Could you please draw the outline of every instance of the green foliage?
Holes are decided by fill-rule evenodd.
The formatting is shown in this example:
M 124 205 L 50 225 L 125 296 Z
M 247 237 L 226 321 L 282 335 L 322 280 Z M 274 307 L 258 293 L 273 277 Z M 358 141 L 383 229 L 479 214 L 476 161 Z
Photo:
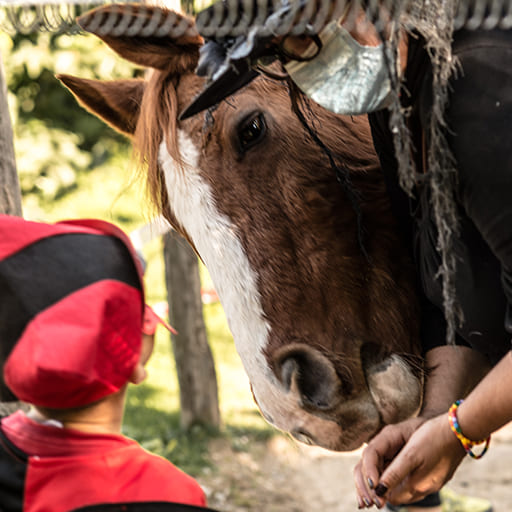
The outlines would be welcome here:
M 23 197 L 32 196 L 32 201 L 43 207 L 67 194 L 76 187 L 80 174 L 90 172 L 129 144 L 126 139 L 79 106 L 72 95 L 54 76 L 60 72 L 88 78 L 110 79 L 135 76 L 138 72 L 133 66 L 119 58 L 95 37 L 81 34 L 76 35 L 37 33 L 26 36 L 18 35 L 12 39 L 3 33 L 0 39 L 9 94 L 10 109 L 15 131 L 15 148 Z
M 36 152 L 17 150 L 17 165 L 19 172 L 20 185 L 24 195 L 33 195 L 40 196 L 48 200 L 56 200 L 77 186 L 77 173 L 79 169 L 88 169 L 91 164 L 91 157 L 90 153 L 78 149 L 79 136 L 59 129 L 47 130 L 41 120 L 34 119 L 20 124 L 17 130 L 17 148 L 32 148 L 34 141 L 37 141 Z
M 194 426 L 189 431 L 183 431 L 180 427 L 179 408 L 164 410 L 158 404 L 161 391 L 158 387 L 147 385 L 131 388 L 125 414 L 125 420 L 123 428 L 125 435 L 137 440 L 145 448 L 150 451 L 166 458 L 189 473 L 198 474 L 206 468 L 210 468 L 211 464 L 208 458 L 208 442 L 220 434 L 217 430 L 198 425 Z

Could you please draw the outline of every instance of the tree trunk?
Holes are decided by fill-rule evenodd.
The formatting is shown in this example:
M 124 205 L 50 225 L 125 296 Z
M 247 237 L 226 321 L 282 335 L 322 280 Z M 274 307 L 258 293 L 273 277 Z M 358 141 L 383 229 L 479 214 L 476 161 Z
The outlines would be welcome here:
M 197 257 L 185 240 L 172 230 L 164 236 L 164 250 L 165 270 L 168 295 L 170 321 L 177 331 L 179 335 L 171 335 L 172 344 L 175 358 L 180 391 L 181 419 L 181 426 L 186 429 L 196 423 L 218 427 L 220 423 L 217 382 L 213 357 L 208 343 L 202 309 L 200 276 Z
M 21 216 L 22 214 L 22 208 L 21 197 L 17 173 L 15 159 L 13 141 L 13 132 L 8 108 L 7 95 L 7 87 L 3 67 L 2 59 L 0 54 L 0 213 Z M 0 402 L 0 416 L 6 415 L 20 408 L 21 404 L 3 382 L 3 372 L 0 370 Z M 4 352 L 4 348 L 0 346 L 0 369 L 2 368 L 6 357 Z
M 15 161 L 13 141 L 13 133 L 9 113 L 7 99 L 7 87 L 3 70 L 2 60 L 0 54 L 0 213 L 22 216 L 21 197 Z

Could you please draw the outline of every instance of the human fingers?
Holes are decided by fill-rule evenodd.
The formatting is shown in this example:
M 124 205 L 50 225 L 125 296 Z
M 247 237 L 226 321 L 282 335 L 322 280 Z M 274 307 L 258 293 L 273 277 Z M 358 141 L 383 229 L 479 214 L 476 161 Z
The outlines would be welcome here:
M 410 449 L 407 443 L 393 460 L 389 464 L 382 473 L 374 491 L 377 497 L 396 503 L 406 503 L 410 501 L 414 495 L 415 491 L 411 491 L 411 487 L 408 480 L 409 476 L 416 470 L 419 464 L 419 460 L 414 449 Z
M 379 481 L 382 472 L 387 465 L 396 455 L 406 443 L 412 434 L 421 423 L 421 420 L 415 419 L 384 427 L 368 444 L 364 450 L 361 457 L 361 469 L 364 474 L 366 480 L 373 484 Z
M 373 491 L 374 485 L 373 480 L 366 478 L 362 470 L 361 460 L 354 468 L 354 482 L 356 489 L 356 497 L 359 509 L 370 507 L 375 504 L 379 508 L 382 504 L 381 500 L 376 497 Z
M 399 424 L 386 427 L 367 445 L 362 454 L 361 459 L 354 469 L 354 481 L 356 488 L 359 504 L 362 502 L 367 506 L 374 504 L 379 507 L 383 505 L 384 501 L 375 493 L 375 488 L 382 472 L 388 462 L 395 456 L 405 443 L 408 432 L 411 430 L 410 426 L 403 424 Z
M 396 457 L 383 472 L 376 490 L 377 495 L 384 496 L 392 503 L 404 503 L 419 499 L 432 492 L 439 490 L 451 477 L 464 456 L 464 452 L 451 432 L 445 414 L 427 422 L 413 434 L 408 442 Z
M 426 420 L 421 417 L 415 417 L 396 424 L 387 426 L 376 436 L 372 440 L 363 452 L 361 462 L 361 471 L 363 474 L 363 480 L 372 483 L 372 494 L 374 502 L 378 500 L 382 501 L 383 495 L 389 488 L 382 483 L 382 475 L 384 470 L 403 448 L 414 433 Z

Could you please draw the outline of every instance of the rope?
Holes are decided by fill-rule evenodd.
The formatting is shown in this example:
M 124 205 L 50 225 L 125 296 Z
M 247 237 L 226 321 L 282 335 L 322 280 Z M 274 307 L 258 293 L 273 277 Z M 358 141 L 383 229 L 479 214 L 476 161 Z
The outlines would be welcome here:
M 297 0 L 288 2 L 279 0 L 226 0 L 216 3 L 198 14 L 196 22 L 199 33 L 205 37 L 235 37 L 245 34 L 254 27 L 266 27 L 264 32 L 258 31 L 262 35 L 283 35 L 287 34 L 300 35 L 318 34 L 323 27 L 331 20 L 339 18 L 343 13 L 348 12 L 348 19 L 360 7 L 364 5 L 371 21 L 375 23 L 379 22 L 380 7 L 385 6 L 391 12 L 400 12 L 404 14 L 420 10 L 426 11 L 439 4 L 430 0 Z M 456 30 L 464 27 L 470 29 L 482 28 L 487 29 L 499 28 L 506 29 L 512 28 L 512 0 L 459 0 L 454 20 L 454 26 Z
M 199 33 L 205 37 L 235 37 L 246 33 L 254 27 L 263 27 L 268 34 L 282 35 L 287 34 L 316 34 L 331 20 L 339 17 L 347 11 L 349 17 L 356 7 L 364 5 L 372 22 L 379 24 L 379 6 L 385 5 L 390 11 L 413 12 L 419 5 L 428 10 L 430 4 L 436 4 L 430 0 L 228 0 L 216 2 L 198 14 L 196 22 Z M 27 34 L 38 31 L 60 32 L 65 31 L 75 32 L 79 30 L 74 19 L 81 13 L 102 4 L 121 3 L 117 0 L 0 0 L 0 29 L 10 34 L 19 33 Z M 475 29 L 512 28 L 512 0 L 459 0 L 454 20 L 454 30 L 462 28 Z M 109 19 L 103 19 L 100 30 L 106 33 L 112 30 L 118 35 L 164 35 L 163 27 L 173 27 L 174 19 L 157 19 L 143 27 L 136 25 L 128 9 L 120 21 L 116 15 Z M 144 3 L 141 0 L 123 0 L 122 3 Z
M 0 0 L 0 30 L 12 36 L 18 33 L 26 35 L 40 31 L 45 32 L 59 33 L 63 32 L 76 33 L 81 31 L 75 21 L 77 16 L 99 5 L 115 3 L 117 0 L 70 0 L 66 1 L 54 0 Z M 123 3 L 138 3 L 140 0 L 123 0 Z M 112 20 L 105 20 L 105 26 L 111 26 Z

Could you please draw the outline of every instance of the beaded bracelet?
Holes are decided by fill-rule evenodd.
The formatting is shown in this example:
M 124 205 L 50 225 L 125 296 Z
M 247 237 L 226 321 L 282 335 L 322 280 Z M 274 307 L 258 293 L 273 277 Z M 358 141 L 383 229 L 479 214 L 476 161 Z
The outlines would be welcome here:
M 491 435 L 485 439 L 477 441 L 472 441 L 463 435 L 458 422 L 457 414 L 457 410 L 459 406 L 464 400 L 458 400 L 449 408 L 448 416 L 450 427 L 452 431 L 460 442 L 468 455 L 475 459 L 480 459 L 486 452 L 489 446 Z M 477 454 L 473 453 L 473 446 L 485 443 L 481 453 Z

